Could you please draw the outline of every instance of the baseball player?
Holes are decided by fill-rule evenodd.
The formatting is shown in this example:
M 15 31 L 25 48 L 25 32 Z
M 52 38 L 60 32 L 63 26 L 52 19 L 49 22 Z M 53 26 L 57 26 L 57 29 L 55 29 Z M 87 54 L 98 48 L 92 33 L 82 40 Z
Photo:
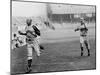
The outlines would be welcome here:
M 52 25 L 51 25 L 49 21 L 44 21 L 44 24 L 51 29 L 55 30 L 55 27 Z
M 74 32 L 79 31 L 80 31 L 80 42 L 81 52 L 81 56 L 83 56 L 83 51 L 85 45 L 88 52 L 88 56 L 90 56 L 90 48 L 89 43 L 87 38 L 88 28 L 86 26 L 83 18 L 81 18 L 80 22 L 80 26 L 74 30 L 76 31 Z
M 21 35 L 25 35 L 26 37 L 26 42 L 28 55 L 26 56 L 28 56 L 27 60 L 28 58 L 28 63 L 27 72 L 28 74 L 31 70 L 32 62 L 32 50 L 34 49 L 38 57 L 39 56 L 40 56 L 41 51 L 40 53 L 40 48 L 36 39 L 37 35 L 38 34 L 39 34 L 38 30 L 36 33 L 34 29 L 34 27 L 30 24 L 32 23 L 32 19 L 27 19 L 26 21 L 27 25 L 25 29 L 25 33 L 21 33 L 23 32 L 19 31 L 20 36 Z

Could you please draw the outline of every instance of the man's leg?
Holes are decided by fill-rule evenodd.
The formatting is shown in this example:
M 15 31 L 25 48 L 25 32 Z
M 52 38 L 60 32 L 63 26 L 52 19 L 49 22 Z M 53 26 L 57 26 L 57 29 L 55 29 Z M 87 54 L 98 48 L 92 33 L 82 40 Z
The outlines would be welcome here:
M 33 40 L 33 47 L 38 57 L 39 55 L 40 57 L 40 52 L 41 54 L 40 49 L 40 48 L 38 43 L 36 39 L 34 42 Z
M 27 73 L 31 72 L 32 63 L 32 59 L 28 59 L 27 64 L 28 62 L 27 68 L 27 72 L 26 70 Z
M 81 56 L 83 56 L 83 45 L 84 44 L 80 43 L 81 52 Z
M 28 63 L 27 68 L 27 72 L 28 74 L 31 70 L 32 64 L 32 49 L 31 44 L 28 44 L 27 47 L 28 56 L 27 61 L 27 65 Z
M 81 35 L 80 37 L 80 44 L 81 52 L 81 56 L 83 56 L 84 44 L 84 39 Z
M 40 49 L 44 50 L 44 48 L 40 43 L 40 38 L 42 37 L 38 36 L 37 37 L 36 39 L 38 44 L 40 48 Z
M 86 39 L 85 44 L 86 48 L 88 52 L 88 56 L 90 56 L 90 49 L 88 41 Z
M 40 49 L 44 50 L 44 47 L 42 45 L 38 45 L 40 46 Z

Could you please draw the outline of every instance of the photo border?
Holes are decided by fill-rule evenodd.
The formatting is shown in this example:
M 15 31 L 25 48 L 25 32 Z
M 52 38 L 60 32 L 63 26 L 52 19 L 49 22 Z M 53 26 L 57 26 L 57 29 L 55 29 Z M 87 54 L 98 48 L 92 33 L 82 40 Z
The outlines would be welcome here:
M 95 5 L 81 4 L 65 3 L 63 3 L 59 2 L 61 3 L 57 2 L 58 3 L 54 2 L 49 2 L 45 1 L 47 2 L 39 1 L 33 1 L 19 0 L 10 0 L 10 74 L 11 72 L 11 63 L 12 65 L 11 60 L 12 60 L 11 57 L 12 59 L 11 54 L 11 50 L 12 44 L 11 46 L 12 34 L 12 2 L 24 2 L 37 3 L 43 3 L 54 4 L 58 4 L 69 5 L 82 6 L 94 6 L 95 8 L 95 63 L 96 61 L 95 65 L 96 65 L 95 69 L 89 69 L 75 70 L 71 70 L 69 71 L 70 70 L 56 71 L 51 71 L 43 72 L 29 73 L 30 74 L 44 73 L 48 73 L 57 72 L 66 72 L 77 71 L 81 71 L 92 70 L 96 70 L 97 68 L 97 43 L 96 45 L 97 41 L 97 6 Z M 18 74 L 27 74 L 25 73 L 15 73 Z

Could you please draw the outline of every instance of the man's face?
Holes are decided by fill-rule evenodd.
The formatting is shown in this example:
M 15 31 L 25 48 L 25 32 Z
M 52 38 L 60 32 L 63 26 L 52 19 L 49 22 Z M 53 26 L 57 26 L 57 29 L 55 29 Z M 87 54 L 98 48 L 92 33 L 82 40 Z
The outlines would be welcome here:
M 27 20 L 26 22 L 28 27 L 29 26 L 30 26 L 32 22 L 32 20 Z
M 81 25 L 83 25 L 84 21 L 82 20 L 80 21 Z
M 26 24 L 28 25 L 26 26 L 31 26 L 31 22 Z

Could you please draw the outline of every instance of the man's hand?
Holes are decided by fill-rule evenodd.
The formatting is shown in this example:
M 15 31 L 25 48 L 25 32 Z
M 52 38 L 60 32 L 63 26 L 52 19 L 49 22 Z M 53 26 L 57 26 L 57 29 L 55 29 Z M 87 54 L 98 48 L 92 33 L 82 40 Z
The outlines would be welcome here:
M 87 32 L 88 30 L 88 28 L 84 28 L 86 29 Z
M 79 30 L 78 28 L 74 30 L 75 32 Z
M 76 28 L 74 31 L 76 32 Z
M 18 31 L 19 34 L 21 34 L 21 31 Z
M 77 30 L 78 29 L 73 30 L 76 32 Z

